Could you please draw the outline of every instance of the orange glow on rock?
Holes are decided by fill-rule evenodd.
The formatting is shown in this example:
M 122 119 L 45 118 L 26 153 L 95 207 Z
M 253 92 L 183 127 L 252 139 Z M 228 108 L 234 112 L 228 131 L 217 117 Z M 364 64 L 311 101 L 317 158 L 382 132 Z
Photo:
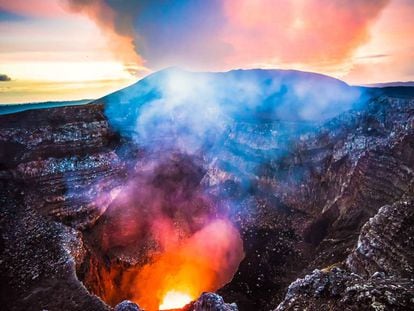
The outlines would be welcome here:
M 151 161 L 142 165 L 139 175 L 135 176 L 128 185 L 123 188 L 98 224 L 89 239 L 101 242 L 96 256 L 92 256 L 83 279 L 88 289 L 113 306 L 126 299 L 133 301 L 146 311 L 155 311 L 173 304 L 183 306 L 190 300 L 195 300 L 204 292 L 215 291 L 231 281 L 243 257 L 243 243 L 239 232 L 230 219 L 224 206 L 217 205 L 210 197 L 197 188 L 204 172 L 198 170 L 197 166 L 187 158 L 178 157 L 165 160 L 155 168 Z M 102 259 L 101 252 L 108 255 Z

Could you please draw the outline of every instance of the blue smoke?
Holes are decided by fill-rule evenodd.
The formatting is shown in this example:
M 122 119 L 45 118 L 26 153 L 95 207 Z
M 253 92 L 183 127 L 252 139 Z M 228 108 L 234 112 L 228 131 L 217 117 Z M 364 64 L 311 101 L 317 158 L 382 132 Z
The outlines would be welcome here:
M 176 69 L 168 69 L 153 74 L 141 80 L 132 86 L 103 98 L 106 104 L 105 112 L 112 126 L 123 135 L 134 138 L 139 145 L 152 148 L 156 142 L 161 142 L 167 146 L 189 151 L 209 141 L 212 135 L 218 137 L 231 127 L 242 122 L 261 125 L 282 121 L 286 125 L 290 124 L 316 124 L 334 117 L 360 103 L 363 97 L 360 89 L 351 87 L 341 81 L 323 75 L 295 71 L 253 70 L 238 70 L 225 73 L 193 73 Z M 268 127 L 268 133 L 277 131 L 277 129 Z M 283 133 L 281 122 L 277 127 Z M 189 143 L 180 146 L 181 141 Z
M 105 113 L 111 125 L 123 136 L 133 140 L 140 147 L 152 154 L 165 154 L 177 152 L 189 155 L 202 155 L 208 167 L 214 166 L 224 174 L 224 178 L 232 179 L 247 187 L 263 164 L 276 161 L 287 156 L 295 139 L 314 130 L 322 123 L 346 111 L 361 106 L 366 99 L 362 89 L 352 87 L 341 81 L 323 75 L 289 70 L 238 70 L 222 73 L 194 73 L 172 68 L 155 73 L 127 88 L 103 98 L 106 105 Z

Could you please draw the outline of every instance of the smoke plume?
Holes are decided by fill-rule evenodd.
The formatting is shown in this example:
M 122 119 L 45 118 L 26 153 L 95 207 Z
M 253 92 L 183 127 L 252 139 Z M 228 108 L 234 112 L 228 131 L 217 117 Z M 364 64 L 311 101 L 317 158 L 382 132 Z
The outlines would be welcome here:
M 137 53 L 135 46 L 135 32 L 133 22 L 133 16 L 130 12 L 121 16 L 111 5 L 110 1 L 92 0 L 68 0 L 68 8 L 73 11 L 79 13 L 84 14 L 96 22 L 96 23 L 102 30 L 108 39 L 108 47 L 112 50 L 115 55 L 123 61 L 126 69 L 128 71 L 133 75 L 137 75 L 142 69 L 143 61 L 139 53 Z M 122 3 L 124 1 L 117 1 L 118 3 Z M 126 7 L 124 12 L 128 12 Z

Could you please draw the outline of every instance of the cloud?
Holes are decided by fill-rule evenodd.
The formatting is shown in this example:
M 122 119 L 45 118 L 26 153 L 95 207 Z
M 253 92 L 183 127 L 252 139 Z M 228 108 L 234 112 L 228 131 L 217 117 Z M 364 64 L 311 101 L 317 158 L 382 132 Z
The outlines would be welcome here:
M 103 1 L 93 0 L 66 0 L 71 11 L 85 14 L 94 20 L 109 37 L 110 46 L 121 59 L 122 57 L 128 68 L 134 64 L 143 65 L 156 69 L 172 65 L 190 65 L 194 68 L 201 64 L 213 65 L 229 51 L 229 46 L 217 39 L 220 28 L 225 18 L 220 12 L 222 11 L 218 0 L 204 1 L 200 0 L 190 1 L 182 1 L 178 3 L 167 3 L 163 0 L 141 1 L 130 0 L 118 1 L 107 0 Z
M 352 55 L 355 50 L 369 39 L 369 28 L 390 0 L 366 1 L 319 0 L 299 1 L 287 1 L 265 0 L 261 1 L 239 0 L 226 0 L 165 2 L 161 0 L 144 1 L 126 0 L 122 1 L 106 0 L 67 0 L 71 9 L 89 16 L 112 38 L 111 45 L 124 60 L 157 69 L 164 66 L 175 65 L 186 66 L 195 69 L 225 69 L 237 67 L 247 67 L 259 63 L 305 63 L 310 64 L 339 63 Z
M 31 17 L 56 17 L 64 15 L 65 11 L 62 7 L 60 1 L 52 0 L 36 0 L 32 1 L 26 0 L 12 0 L 14 1 L 6 0 L 0 0 L 0 11 L 3 11 L 16 14 L 17 15 Z
M 143 61 L 139 54 L 136 52 L 134 44 L 135 32 L 133 26 L 133 11 L 129 11 L 132 1 L 117 1 L 83 0 L 67 0 L 66 3 L 71 11 L 84 14 L 96 22 L 96 23 L 108 37 L 108 45 L 115 55 L 123 61 L 126 68 L 131 74 L 136 75 L 139 71 L 144 70 L 143 65 Z M 116 4 L 118 3 L 123 5 L 121 6 Z
M 8 75 L 4 74 L 0 74 L 0 82 L 4 82 L 11 81 L 11 79 Z
M 369 37 L 369 27 L 389 1 L 385 0 L 375 1 L 363 1 L 353 0 L 349 1 L 335 0 L 281 1 L 266 0 L 260 1 L 238 0 L 224 0 L 224 7 L 228 21 L 228 26 L 226 30 L 225 38 L 234 48 L 233 61 L 241 63 L 250 63 L 259 60 L 270 62 L 298 63 L 318 63 L 329 62 L 338 63 L 351 56 L 355 49 L 367 41 Z
M 414 2 L 405 0 L 395 0 L 388 5 L 386 10 L 382 13 L 380 18 L 371 29 L 372 34 L 378 34 L 372 38 L 369 43 L 365 45 L 358 50 L 358 56 L 353 59 L 352 65 L 345 79 L 352 84 L 362 84 L 378 82 L 401 81 L 414 80 L 414 65 L 413 61 L 414 53 L 414 42 L 411 35 L 414 31 L 414 23 L 412 17 L 414 13 Z
M 370 55 L 366 55 L 357 57 L 355 58 L 361 60 L 370 59 L 374 59 L 385 58 L 391 56 L 388 54 L 372 54 Z

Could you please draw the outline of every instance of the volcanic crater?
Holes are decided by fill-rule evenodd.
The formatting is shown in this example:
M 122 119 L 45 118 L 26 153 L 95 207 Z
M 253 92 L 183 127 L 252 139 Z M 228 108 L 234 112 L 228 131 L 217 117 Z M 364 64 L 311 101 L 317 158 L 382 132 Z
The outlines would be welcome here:
M 136 310 L 179 309 L 189 311 L 220 310 L 411 310 L 414 299 L 413 271 L 414 267 L 414 88 L 358 88 L 325 76 L 293 71 L 236 71 L 214 74 L 184 73 L 175 69 L 156 73 L 125 89 L 85 105 L 38 109 L 0 116 L 1 288 L 1 305 L 7 310 Z M 248 83 L 258 88 L 254 96 L 240 96 Z

